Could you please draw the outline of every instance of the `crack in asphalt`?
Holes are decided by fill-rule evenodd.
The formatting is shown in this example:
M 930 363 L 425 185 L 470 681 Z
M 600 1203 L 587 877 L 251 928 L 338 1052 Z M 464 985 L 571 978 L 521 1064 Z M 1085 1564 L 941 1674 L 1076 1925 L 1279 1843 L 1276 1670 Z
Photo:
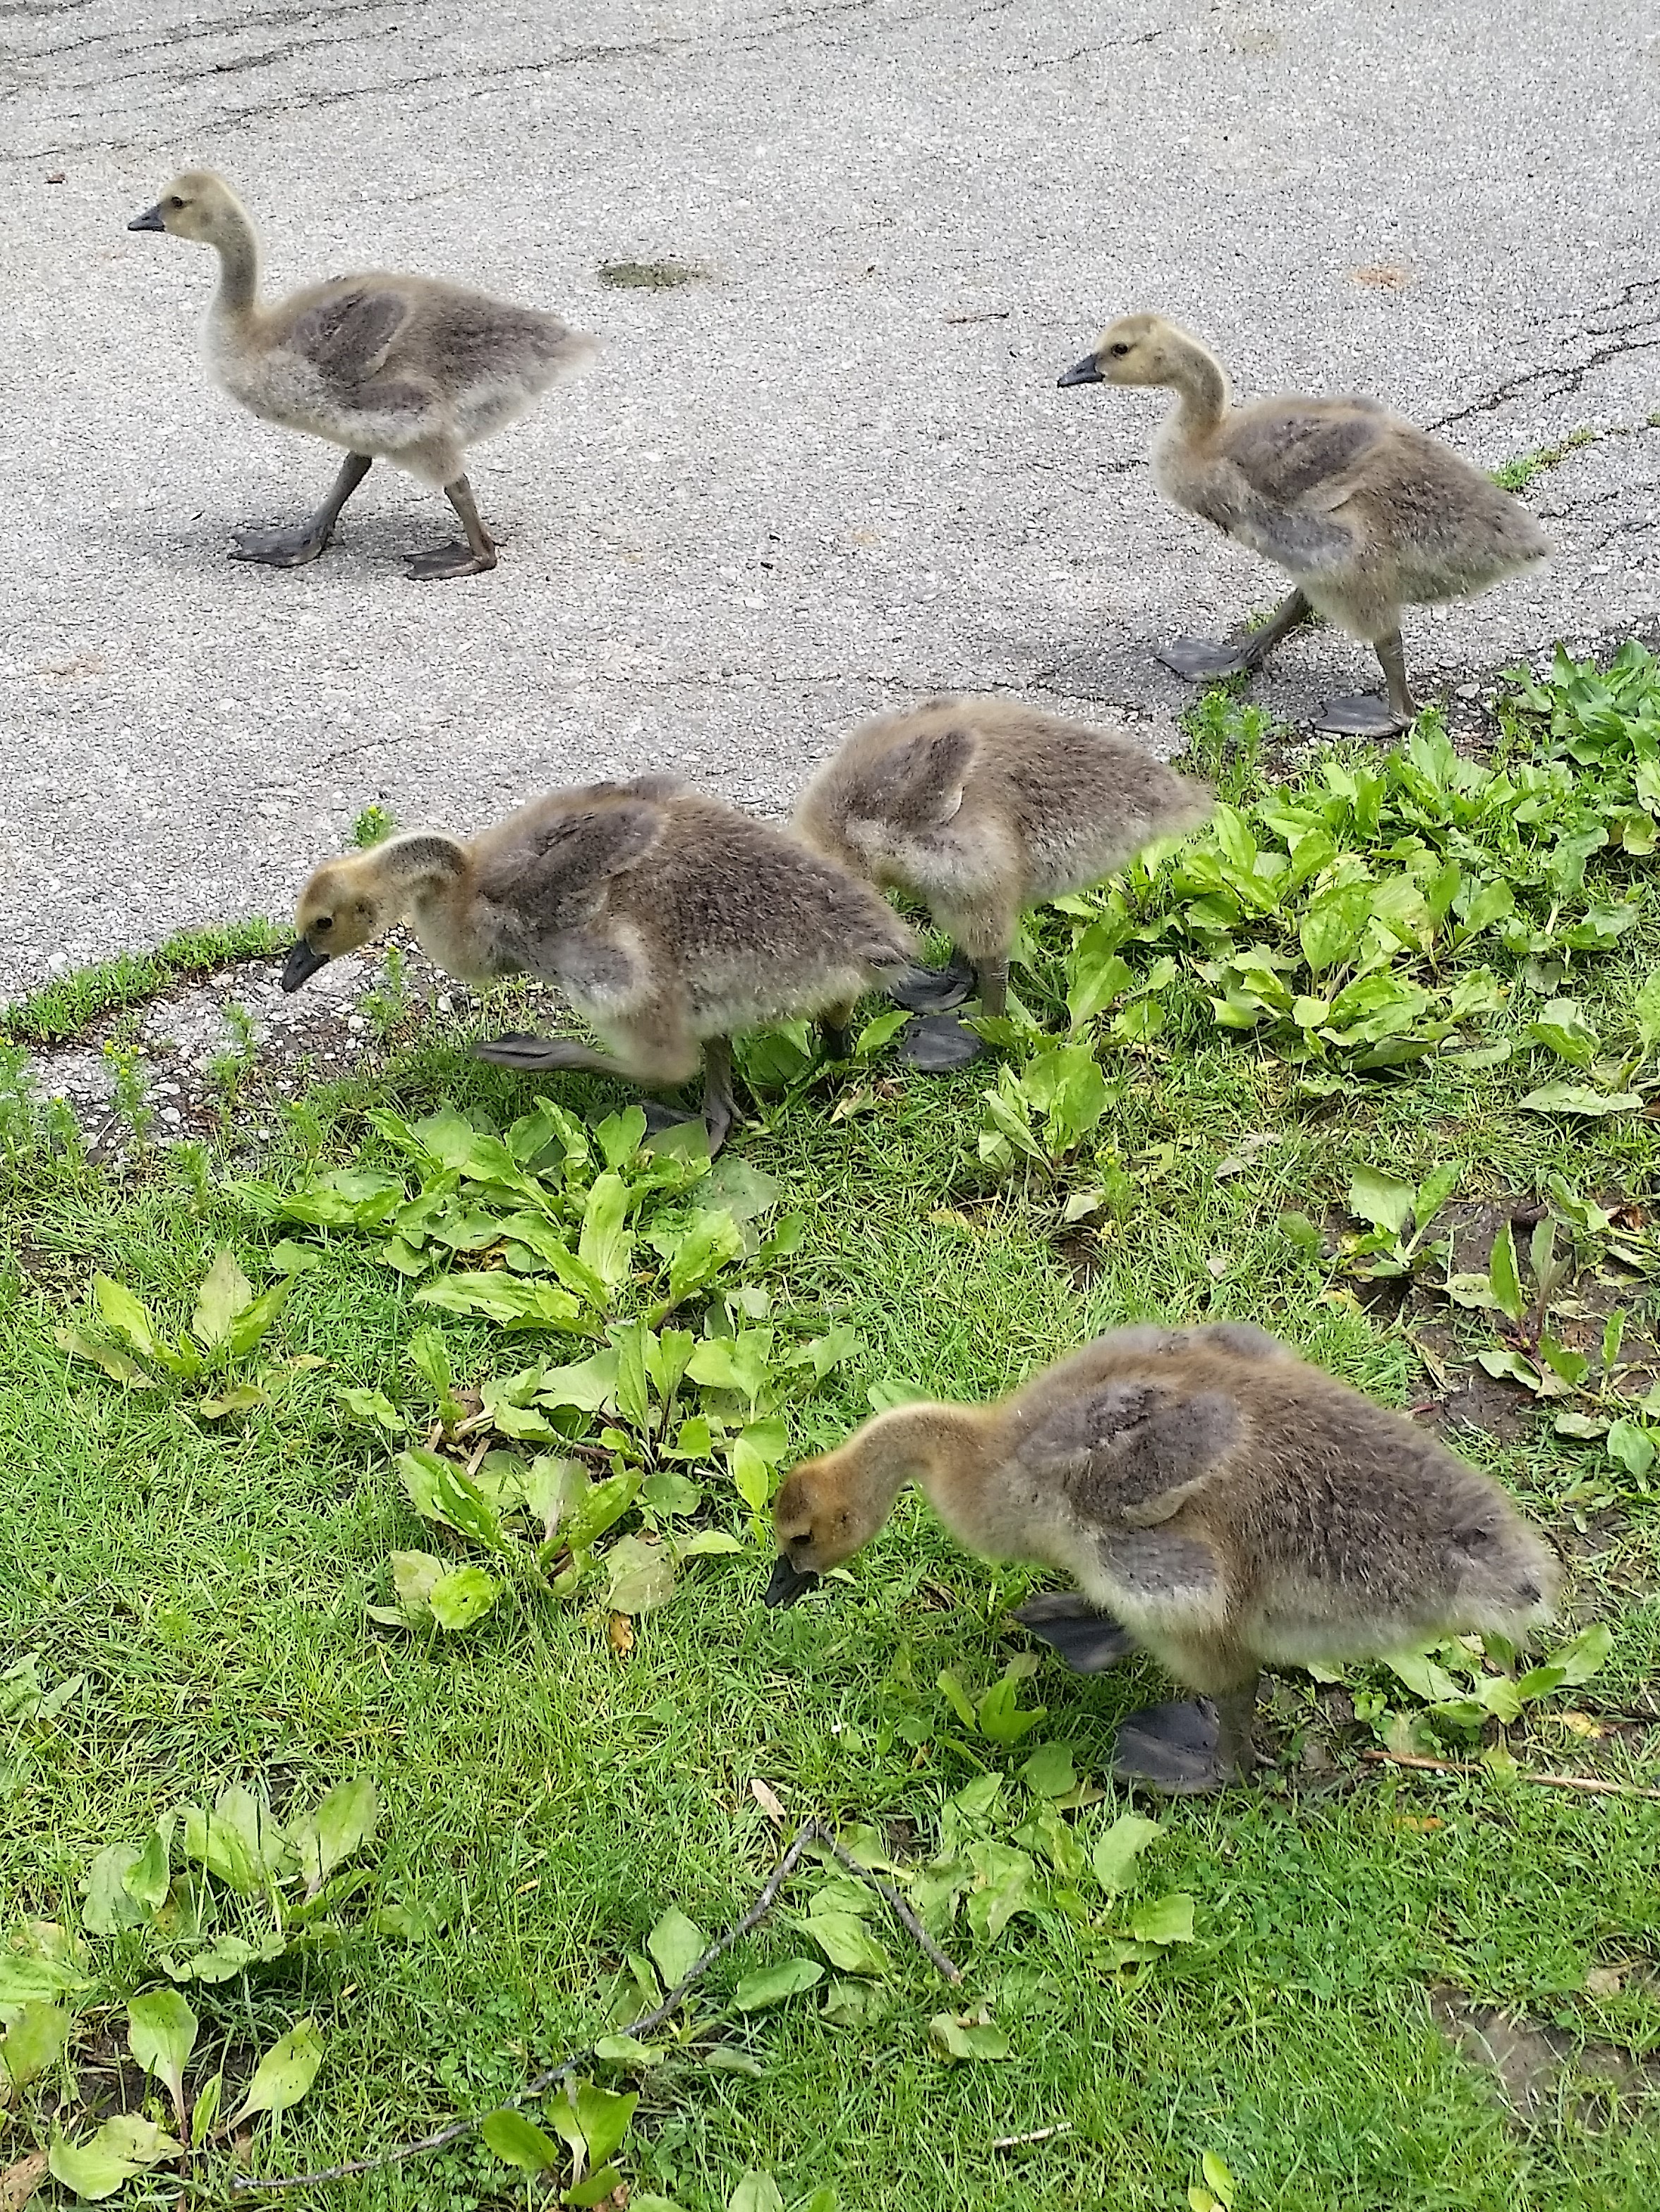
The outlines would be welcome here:
M 1660 293 L 1660 279 L 1641 279 L 1627 283 L 1614 300 L 1587 310 L 1566 342 L 1614 335 L 1615 343 L 1594 348 L 1585 359 L 1577 363 L 1541 366 L 1521 372 L 1471 401 L 1438 417 L 1425 427 L 1434 432 L 1475 416 L 1493 412 L 1524 395 L 1553 398 L 1581 390 L 1587 376 L 1597 367 L 1626 355 L 1660 348 L 1660 331 L 1645 336 L 1660 319 L 1660 312 L 1642 314 L 1631 324 L 1613 326 L 1594 323 L 1592 318 L 1613 316 L 1636 304 L 1639 293 Z

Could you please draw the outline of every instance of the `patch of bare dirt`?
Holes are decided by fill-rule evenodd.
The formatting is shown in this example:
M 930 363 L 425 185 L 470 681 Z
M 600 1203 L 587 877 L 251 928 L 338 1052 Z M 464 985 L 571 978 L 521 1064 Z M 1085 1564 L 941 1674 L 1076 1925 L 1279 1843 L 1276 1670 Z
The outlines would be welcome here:
M 1491 2078 L 1513 2123 L 1521 2130 L 1531 2130 L 1555 2121 L 1586 2127 L 1607 2126 L 1614 2121 L 1621 2105 L 1660 2095 L 1660 2061 L 1639 2059 L 1615 2045 L 1583 2039 L 1568 2031 L 1477 2002 L 1454 1985 L 1444 1984 L 1431 1990 L 1431 2014 L 1444 2037 L 1461 2056 Z

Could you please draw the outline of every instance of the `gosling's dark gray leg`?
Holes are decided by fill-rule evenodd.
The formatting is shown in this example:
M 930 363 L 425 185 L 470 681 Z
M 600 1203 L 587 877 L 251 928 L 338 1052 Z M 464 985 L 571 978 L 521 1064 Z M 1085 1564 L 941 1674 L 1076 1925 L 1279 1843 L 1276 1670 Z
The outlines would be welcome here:
M 826 1018 L 821 1018 L 818 1025 L 822 1048 L 826 1058 L 834 1061 L 846 1060 L 850 1055 L 852 1048 L 850 1027 L 844 1022 L 836 1022 Z
M 463 577 L 490 570 L 498 563 L 496 546 L 478 516 L 467 477 L 463 473 L 445 486 L 446 494 L 460 520 L 466 535 L 465 545 L 453 543 L 409 556 L 406 574 L 411 580 L 428 580 Z
M 476 1042 L 471 1049 L 473 1058 L 524 1072 L 561 1071 L 597 1073 L 630 1080 L 636 1079 L 616 1059 L 573 1041 L 543 1036 L 533 1033 L 511 1033 L 496 1040 Z
M 1187 681 L 1199 683 L 1259 670 L 1283 640 L 1312 616 L 1312 609 L 1300 589 L 1295 589 L 1281 603 L 1268 622 L 1257 630 L 1237 632 L 1225 641 L 1213 641 L 1183 635 L 1155 649 L 1155 658 Z
M 1406 676 L 1402 636 L 1398 628 L 1387 637 L 1376 641 L 1375 650 L 1386 681 L 1387 697 L 1370 694 L 1345 696 L 1328 702 L 1314 726 L 1323 732 L 1385 738 L 1395 735 L 1408 728 L 1419 710 Z
M 1133 1638 L 1114 1619 L 1096 1608 L 1079 1592 L 1043 1592 L 1013 1612 L 1012 1617 L 1037 1638 L 1050 1646 L 1072 1670 L 1086 1674 L 1104 1671 L 1136 1649 Z
M 237 532 L 229 556 L 234 559 L 284 568 L 303 565 L 319 556 L 328 544 L 340 511 L 372 468 L 370 457 L 348 453 L 327 497 L 308 520 L 296 525 L 251 526 Z
M 1117 1731 L 1113 1770 L 1115 1778 L 1167 1795 L 1213 1794 L 1248 1778 L 1255 1764 L 1252 1725 L 1257 1677 L 1247 1685 L 1219 1699 L 1187 1700 L 1155 1705 L 1128 1717 Z
M 891 987 L 891 996 L 929 1017 L 913 1021 L 902 1033 L 897 1048 L 897 1058 L 925 1073 L 942 1073 L 967 1065 L 983 1053 L 982 1042 L 950 1013 L 934 1011 L 959 1003 L 977 983 L 980 988 L 983 1007 L 985 966 L 978 967 L 959 950 L 954 950 L 951 960 L 941 971 L 916 971 L 939 978 L 933 988 L 916 994 L 927 1002 L 921 1006 Z
M 736 1111 L 730 1042 L 724 1038 L 709 1038 L 704 1043 L 704 1085 L 702 1102 L 702 1118 L 708 1137 L 710 1158 L 718 1155 L 729 1132 Z

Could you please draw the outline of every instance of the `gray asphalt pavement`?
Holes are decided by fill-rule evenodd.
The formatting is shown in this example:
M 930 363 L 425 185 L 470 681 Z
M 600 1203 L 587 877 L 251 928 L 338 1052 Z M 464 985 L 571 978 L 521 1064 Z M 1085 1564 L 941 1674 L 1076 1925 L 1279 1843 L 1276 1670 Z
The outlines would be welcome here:
M 9 798 L 0 836 L 0 992 L 200 919 L 289 908 L 299 880 L 366 801 L 465 830 L 553 783 L 668 766 L 741 803 L 781 810 L 810 765 L 857 716 L 933 689 L 997 687 L 1137 726 L 1164 749 L 1186 692 L 1148 659 L 1157 637 L 1228 622 L 1277 595 L 1277 575 L 1158 503 L 1144 462 L 1157 397 L 1053 388 L 1104 319 L 1137 306 L 1172 312 L 1219 347 L 1241 390 L 1368 390 L 1490 465 L 1589 425 L 1603 434 L 1531 488 L 1561 553 L 1546 574 L 1411 623 L 1409 658 L 1444 682 L 1540 649 L 1652 624 L 1660 605 L 1659 22 L 1645 0 L 734 0 L 727 5 L 357 0 L 311 9 L 278 0 L 29 0 L 0 9 L 0 301 L 8 550 L 0 573 L 0 737 Z M 605 342 L 598 365 L 474 457 L 473 485 L 504 550 L 496 574 L 462 583 L 411 585 L 398 556 L 450 534 L 441 501 L 378 467 L 317 565 L 277 574 L 224 559 L 235 525 L 307 511 L 334 471 L 331 449 L 247 418 L 205 384 L 196 340 L 215 270 L 204 249 L 123 228 L 185 163 L 222 168 L 262 223 L 271 289 L 374 264 L 451 275 L 560 312 Z M 1290 716 L 1371 676 L 1366 654 L 1329 631 L 1295 641 L 1260 696 Z M 599 264 L 674 257 L 708 273 L 672 292 L 606 289 Z

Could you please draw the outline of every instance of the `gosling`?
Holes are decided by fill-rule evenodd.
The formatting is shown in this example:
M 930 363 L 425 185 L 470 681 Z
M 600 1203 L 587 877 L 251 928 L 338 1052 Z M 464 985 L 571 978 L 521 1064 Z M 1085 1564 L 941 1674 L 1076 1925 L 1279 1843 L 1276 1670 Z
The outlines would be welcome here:
M 1295 586 L 1264 627 L 1217 642 L 1182 635 L 1158 651 L 1158 658 L 1183 678 L 1197 683 L 1260 669 L 1286 636 L 1317 613 L 1375 649 L 1388 691 L 1330 701 L 1316 723 L 1323 730 L 1385 738 L 1406 728 L 1419 708 L 1407 677 L 1400 625 L 1402 605 L 1467 598 L 1547 558 L 1553 547 L 1528 510 L 1444 444 L 1364 397 L 1272 397 L 1232 409 L 1225 369 L 1201 342 L 1163 317 L 1139 313 L 1116 320 L 1091 352 L 1057 380 L 1061 387 L 1103 383 L 1170 387 L 1178 398 L 1152 441 L 1152 471 L 1162 496 L 1286 569 Z
M 281 984 L 293 992 L 335 956 L 359 949 L 398 921 L 407 921 L 435 964 L 472 985 L 523 973 L 556 984 L 610 1049 L 598 1052 L 572 1041 L 515 1034 L 475 1048 L 478 1058 L 524 1071 L 571 1070 L 624 1077 L 648 1089 L 678 1087 L 704 1066 L 702 1115 L 712 1156 L 722 1146 L 734 1113 L 730 1040 L 734 1034 L 789 1018 L 818 1016 L 832 1054 L 844 1055 L 852 1006 L 872 983 L 927 991 L 932 971 L 915 969 L 913 935 L 874 890 L 781 831 L 662 777 L 562 789 L 537 799 L 468 842 L 438 833 L 410 833 L 320 866 L 304 886 Z
M 779 1491 L 773 1517 L 780 1553 L 765 1601 L 787 1605 L 878 1533 L 905 1484 L 916 1480 L 953 1536 L 983 1558 L 1030 1560 L 1072 1575 L 1082 1595 L 1036 1601 L 1024 1617 L 1076 1665 L 1095 1671 L 1140 1644 L 1198 1697 L 1135 1713 L 1118 1730 L 1114 1766 L 1118 1778 L 1177 1795 L 1213 1791 L 1250 1774 L 1256 1680 L 1263 1665 L 1328 1664 L 1371 1657 L 1457 1632 L 1523 1633 L 1548 1615 L 1558 1585 L 1557 1561 L 1498 1486 L 1416 1429 L 1248 1326 L 1225 1324 L 1177 1330 L 1144 1325 L 1106 1334 L 1001 1401 L 982 1407 L 917 1402 L 879 1414 L 836 1451 L 796 1468 Z
M 885 888 L 904 890 L 923 902 L 955 949 L 946 975 L 977 993 L 982 1014 L 1000 1017 L 1006 1010 L 1008 960 L 1023 908 L 1098 881 L 1152 841 L 1196 827 L 1213 811 L 1212 793 L 1151 757 L 1123 733 L 1081 725 L 1000 698 L 939 698 L 866 722 L 814 775 L 795 810 L 795 830 L 818 850 Z M 904 1056 L 929 1069 L 964 1064 L 982 1048 L 962 1024 L 939 1017 L 907 1032 Z
M 158 202 L 127 224 L 130 231 L 161 232 L 213 246 L 220 258 L 220 282 L 204 326 L 205 356 L 211 378 L 257 416 L 320 437 L 347 450 L 332 489 L 310 520 L 294 526 L 250 527 L 236 536 L 230 557 L 287 568 L 312 562 L 326 549 L 341 510 L 380 457 L 446 493 L 466 539 L 408 556 L 408 576 L 421 580 L 467 577 L 495 568 L 497 549 L 479 517 L 464 465 L 466 449 L 520 416 L 551 382 L 591 359 L 596 343 L 550 313 L 514 305 L 449 283 L 374 271 L 315 283 L 268 307 L 258 302 L 258 243 L 251 217 L 228 183 L 214 172 L 197 170 L 178 175 Z

